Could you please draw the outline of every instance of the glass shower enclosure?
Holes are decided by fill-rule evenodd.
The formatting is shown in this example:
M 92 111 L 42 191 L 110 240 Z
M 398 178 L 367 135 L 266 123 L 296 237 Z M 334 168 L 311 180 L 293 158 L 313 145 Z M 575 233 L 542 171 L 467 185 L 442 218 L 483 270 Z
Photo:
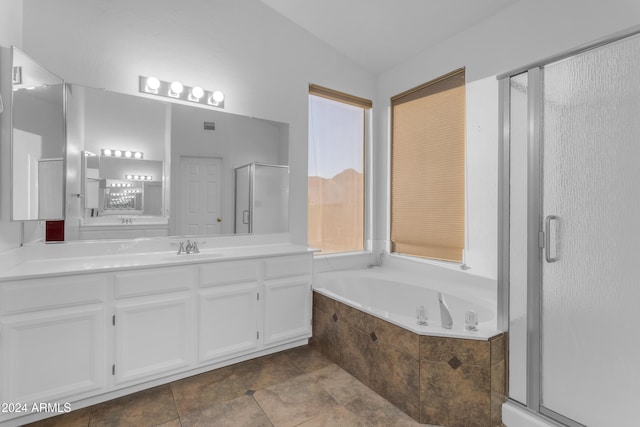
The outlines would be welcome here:
M 273 233 L 282 233 L 288 231 L 289 179 L 289 167 L 285 165 L 272 165 L 253 162 L 249 164 L 235 168 L 235 221 L 234 230 L 236 234 Z
M 587 49 L 506 75 L 501 80 L 504 132 L 503 144 L 501 268 L 502 312 L 508 312 L 509 346 L 509 398 L 528 408 L 567 426 L 636 426 L 638 422 L 637 404 L 640 379 L 640 342 L 637 331 L 640 296 L 640 190 L 640 33 L 595 45 Z

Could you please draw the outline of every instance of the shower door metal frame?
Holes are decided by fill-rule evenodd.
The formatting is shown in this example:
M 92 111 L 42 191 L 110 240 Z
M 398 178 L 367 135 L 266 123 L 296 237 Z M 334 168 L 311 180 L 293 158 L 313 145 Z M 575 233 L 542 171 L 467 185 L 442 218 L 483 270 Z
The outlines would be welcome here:
M 526 410 L 552 424 L 573 427 L 584 427 L 584 425 L 542 406 L 542 360 L 541 345 L 542 323 L 542 272 L 545 229 L 543 222 L 543 139 L 542 135 L 543 111 L 543 70 L 545 66 L 574 57 L 587 51 L 595 49 L 640 33 L 639 25 L 577 48 L 513 70 L 497 76 L 499 83 L 499 127 L 501 131 L 499 135 L 498 231 L 498 327 L 505 331 L 509 331 L 510 241 L 510 146 L 511 142 L 510 123 L 510 78 L 527 71 L 528 82 L 527 181 L 527 344 L 526 355 L 527 359 Z M 514 404 L 522 406 L 520 403 L 512 400 Z
M 254 195 L 255 187 L 255 180 L 256 166 L 276 168 L 286 168 L 289 175 L 289 165 L 279 165 L 256 162 L 253 162 L 240 166 L 234 168 L 234 194 L 237 194 L 238 189 L 237 176 L 237 170 L 248 166 L 249 178 L 249 211 L 248 215 L 249 219 L 248 228 L 248 234 L 253 234 L 254 220 L 255 194 Z M 234 199 L 234 232 L 237 232 L 237 203 Z

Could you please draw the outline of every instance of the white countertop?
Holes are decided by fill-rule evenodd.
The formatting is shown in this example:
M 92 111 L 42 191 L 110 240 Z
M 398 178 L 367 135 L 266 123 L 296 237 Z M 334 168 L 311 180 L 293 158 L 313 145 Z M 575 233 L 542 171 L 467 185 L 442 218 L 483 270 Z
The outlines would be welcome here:
M 182 265 L 260 257 L 301 254 L 314 252 L 305 246 L 286 243 L 258 244 L 254 245 L 206 247 L 200 246 L 200 254 L 185 254 L 177 255 L 176 239 L 171 239 L 161 246 L 170 246 L 171 250 L 150 251 L 149 244 L 142 245 L 143 251 L 135 251 L 135 245 L 127 244 L 117 246 L 104 243 L 102 248 L 86 244 L 86 255 L 78 254 L 78 249 L 83 249 L 80 244 L 70 249 L 63 244 L 57 245 L 47 245 L 53 248 L 58 247 L 58 256 L 43 256 L 39 248 L 26 253 L 24 258 L 0 272 L 0 281 L 97 272 L 118 271 L 128 269 Z M 101 248 L 103 254 L 97 254 Z
M 106 215 L 98 217 L 79 218 L 80 227 L 109 227 L 134 228 L 137 226 L 168 226 L 169 218 L 162 216 L 128 215 L 125 214 L 121 215 Z

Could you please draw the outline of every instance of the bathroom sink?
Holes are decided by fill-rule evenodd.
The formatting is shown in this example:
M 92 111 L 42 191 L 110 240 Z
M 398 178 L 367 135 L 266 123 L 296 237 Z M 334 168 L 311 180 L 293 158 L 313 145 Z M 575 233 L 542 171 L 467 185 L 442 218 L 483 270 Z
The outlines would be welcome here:
M 174 254 L 163 258 L 163 260 L 174 261 L 179 261 L 177 260 L 183 261 L 196 260 L 214 258 L 220 257 L 224 254 L 219 253 L 205 252 L 198 253 L 186 254 L 185 253 L 178 255 L 179 254 Z

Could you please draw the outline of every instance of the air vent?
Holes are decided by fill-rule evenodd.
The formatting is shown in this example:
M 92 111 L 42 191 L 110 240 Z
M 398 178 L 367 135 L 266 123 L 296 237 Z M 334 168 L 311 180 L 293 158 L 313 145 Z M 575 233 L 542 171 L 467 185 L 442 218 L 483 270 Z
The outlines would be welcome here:
M 215 122 L 206 122 L 205 120 L 204 125 L 204 130 L 208 130 L 212 131 L 215 130 Z

